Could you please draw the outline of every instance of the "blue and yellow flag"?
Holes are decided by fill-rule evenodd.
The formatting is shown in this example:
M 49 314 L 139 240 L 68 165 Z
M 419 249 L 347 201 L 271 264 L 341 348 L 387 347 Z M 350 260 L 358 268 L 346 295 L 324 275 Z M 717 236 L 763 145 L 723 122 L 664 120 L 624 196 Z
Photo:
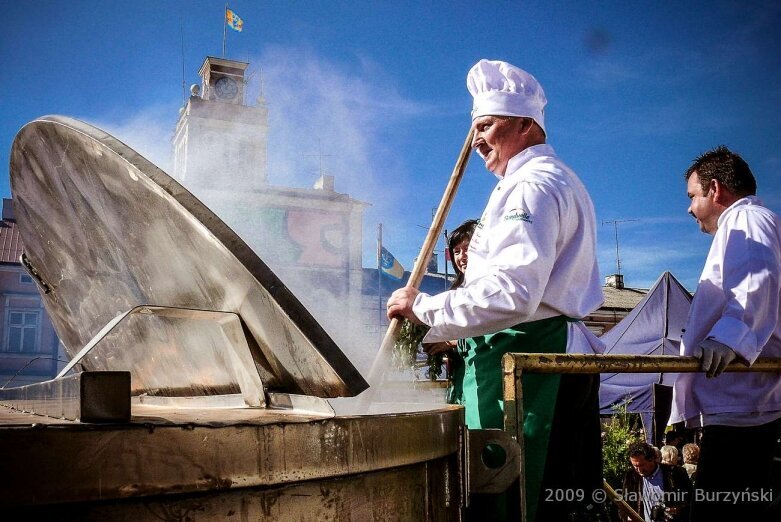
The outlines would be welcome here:
M 243 20 L 234 12 L 230 9 L 226 8 L 226 22 L 227 26 L 236 31 L 241 32 L 243 28 Z
M 381 254 L 380 265 L 382 273 L 395 280 L 401 281 L 404 275 L 404 268 L 399 262 L 385 247 L 381 247 Z

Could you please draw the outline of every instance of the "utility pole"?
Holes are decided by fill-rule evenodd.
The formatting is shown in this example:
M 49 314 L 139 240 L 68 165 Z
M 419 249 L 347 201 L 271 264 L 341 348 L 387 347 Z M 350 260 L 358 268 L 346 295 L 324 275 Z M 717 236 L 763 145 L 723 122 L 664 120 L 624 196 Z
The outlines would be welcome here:
M 602 221 L 603 225 L 613 224 L 615 233 L 616 257 L 617 275 L 621 276 L 621 267 L 619 246 L 618 229 L 618 224 L 621 223 L 631 222 L 635 222 L 640 221 L 637 219 L 616 219 L 618 220 Z

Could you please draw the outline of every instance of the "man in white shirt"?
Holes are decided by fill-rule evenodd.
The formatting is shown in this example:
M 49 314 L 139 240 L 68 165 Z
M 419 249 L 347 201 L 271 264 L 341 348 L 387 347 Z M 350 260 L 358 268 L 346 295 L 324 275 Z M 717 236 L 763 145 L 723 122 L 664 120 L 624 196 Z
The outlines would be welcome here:
M 781 420 L 781 377 L 778 373 L 721 373 L 731 361 L 738 360 L 750 366 L 759 356 L 781 357 L 781 222 L 778 216 L 763 206 L 756 194 L 756 182 L 747 164 L 740 156 L 721 146 L 700 156 L 686 172 L 689 211 L 704 232 L 714 237 L 690 310 L 681 344 L 681 355 L 701 357 L 703 373 L 680 374 L 675 383 L 671 423 L 685 421 L 688 428 L 703 426 L 703 432 L 692 516 L 693 521 L 742 519 L 761 520 L 767 502 L 771 497 L 771 468 Z
M 556 156 L 553 148 L 546 144 L 544 117 L 545 93 L 532 75 L 506 62 L 481 60 L 469 71 L 467 86 L 474 99 L 472 125 L 475 132 L 472 145 L 498 180 L 468 247 L 469 261 L 464 286 L 436 295 L 421 293 L 409 286 L 396 291 L 388 301 L 388 317 L 400 316 L 432 327 L 424 340 L 426 343 L 459 339 L 459 349 L 465 361 L 463 371 L 453 377 L 455 402 L 465 405 L 467 425 L 470 429 L 503 428 L 501 358 L 506 352 L 593 353 L 601 345 L 579 320 L 597 309 L 604 300 L 595 255 L 596 231 L 593 202 L 576 174 Z M 527 521 L 569 519 L 570 511 L 585 507 L 592 500 L 592 490 L 601 486 L 600 427 L 598 418 L 598 375 L 524 375 Z M 474 512 L 484 519 L 512 518 L 512 501 L 504 515 L 499 504 L 487 508 L 473 498 Z M 585 500 L 583 507 L 559 501 L 577 495 Z

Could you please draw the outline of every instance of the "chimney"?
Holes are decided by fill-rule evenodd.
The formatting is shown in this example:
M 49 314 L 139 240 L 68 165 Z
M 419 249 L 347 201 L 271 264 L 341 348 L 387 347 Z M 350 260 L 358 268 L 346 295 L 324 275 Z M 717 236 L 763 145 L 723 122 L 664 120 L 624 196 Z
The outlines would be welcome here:
M 3 198 L 2 207 L 2 220 L 15 221 L 15 214 L 13 208 L 13 200 L 9 198 Z
M 314 185 L 313 188 L 317 190 L 322 190 L 328 192 L 334 192 L 335 188 L 334 176 L 328 175 L 321 175 Z
M 624 283 L 622 274 L 612 274 L 605 277 L 605 286 L 612 287 L 618 289 L 624 289 Z

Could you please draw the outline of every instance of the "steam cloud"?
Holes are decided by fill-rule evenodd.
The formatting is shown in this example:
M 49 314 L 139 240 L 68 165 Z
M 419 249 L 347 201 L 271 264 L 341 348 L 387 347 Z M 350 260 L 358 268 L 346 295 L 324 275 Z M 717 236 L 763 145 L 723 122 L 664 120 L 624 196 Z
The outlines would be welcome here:
M 393 194 L 391 182 L 405 168 L 397 153 L 387 146 L 382 135 L 390 124 L 401 124 L 430 110 L 427 106 L 402 96 L 377 65 L 365 60 L 348 69 L 322 59 L 308 49 L 271 48 L 250 63 L 245 99 L 248 106 L 264 104 L 269 110 L 268 143 L 265 170 L 268 183 L 276 187 L 311 188 L 321 174 L 335 176 L 335 191 L 372 205 L 363 212 L 363 265 L 373 265 L 375 223 L 398 212 L 402 194 Z M 262 251 L 270 246 L 258 237 L 257 216 L 239 211 L 251 195 L 247 190 L 225 191 L 238 171 L 259 176 L 260 165 L 233 165 L 228 173 L 222 160 L 236 144 L 227 139 L 208 152 L 207 168 L 223 176 L 214 189 L 192 186 L 193 180 L 179 180 L 237 232 L 283 280 L 323 326 L 360 371 L 365 374 L 373 361 L 383 333 L 365 331 L 362 317 L 345 319 L 345 308 L 324 289 L 274 260 L 274 252 Z M 175 129 L 178 107 L 155 106 L 143 109 L 123 121 L 95 121 L 91 123 L 110 132 L 173 176 L 171 140 Z M 227 127 L 224 134 L 228 136 L 240 129 Z M 361 301 L 362 316 L 368 315 Z

